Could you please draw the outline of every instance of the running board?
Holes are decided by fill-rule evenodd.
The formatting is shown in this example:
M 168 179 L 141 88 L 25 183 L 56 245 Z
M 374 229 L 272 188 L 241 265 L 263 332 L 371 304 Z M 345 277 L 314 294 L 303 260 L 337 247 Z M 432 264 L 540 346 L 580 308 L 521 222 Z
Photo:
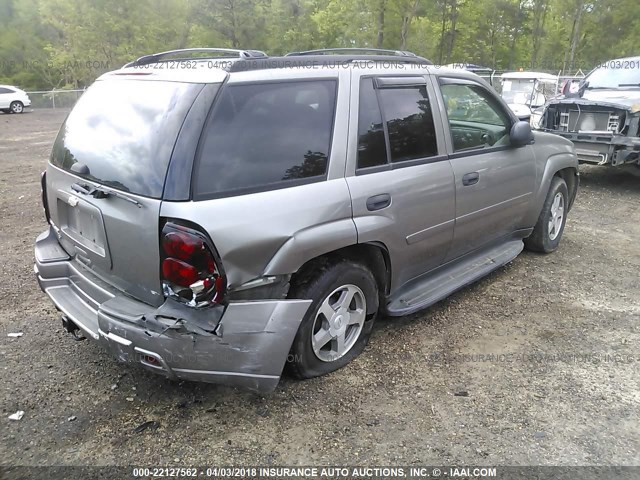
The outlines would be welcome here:
M 494 247 L 475 252 L 440 268 L 436 271 L 415 280 L 389 298 L 387 305 L 387 314 L 391 316 L 401 316 L 410 314 L 430 306 L 448 296 L 454 292 L 472 283 L 516 258 L 523 249 L 524 245 L 521 239 L 506 242 Z

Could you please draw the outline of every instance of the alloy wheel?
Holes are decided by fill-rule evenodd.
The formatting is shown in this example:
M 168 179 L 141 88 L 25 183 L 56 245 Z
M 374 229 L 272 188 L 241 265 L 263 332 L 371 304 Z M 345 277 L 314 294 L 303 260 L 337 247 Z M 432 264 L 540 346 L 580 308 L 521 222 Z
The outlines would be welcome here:
M 325 362 L 335 361 L 348 353 L 358 340 L 366 318 L 366 302 L 364 293 L 360 288 L 351 284 L 338 287 L 324 299 L 320 306 L 313 325 L 311 342 L 313 350 L 318 359 Z

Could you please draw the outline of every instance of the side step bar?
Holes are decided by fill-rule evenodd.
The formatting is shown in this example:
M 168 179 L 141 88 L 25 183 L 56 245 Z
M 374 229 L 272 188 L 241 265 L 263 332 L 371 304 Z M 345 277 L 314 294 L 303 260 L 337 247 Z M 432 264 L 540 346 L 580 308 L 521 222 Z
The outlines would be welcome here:
M 390 298 L 387 304 L 387 314 L 391 316 L 400 316 L 407 315 L 428 307 L 445 298 L 454 292 L 468 285 L 485 276 L 492 271 L 515 259 L 524 247 L 522 239 L 513 239 L 494 247 L 475 252 L 444 266 L 433 272 L 411 282 Z

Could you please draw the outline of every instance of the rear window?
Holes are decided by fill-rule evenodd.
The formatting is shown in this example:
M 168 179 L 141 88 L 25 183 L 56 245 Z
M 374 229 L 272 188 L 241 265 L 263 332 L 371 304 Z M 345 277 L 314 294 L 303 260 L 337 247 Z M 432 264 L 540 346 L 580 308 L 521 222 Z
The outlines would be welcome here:
M 326 178 L 336 97 L 336 80 L 317 80 L 254 84 L 230 85 L 223 89 L 217 102 L 203 137 L 194 177 L 194 197 L 198 199 L 285 187 L 320 180 Z
M 187 112 L 203 85 L 172 82 L 133 80 L 109 80 L 96 82 L 84 93 L 61 128 L 53 148 L 51 162 L 58 167 L 90 180 L 127 192 L 155 198 L 161 198 L 169 160 L 180 128 Z M 71 169 L 75 163 L 86 165 L 88 173 L 79 174 Z

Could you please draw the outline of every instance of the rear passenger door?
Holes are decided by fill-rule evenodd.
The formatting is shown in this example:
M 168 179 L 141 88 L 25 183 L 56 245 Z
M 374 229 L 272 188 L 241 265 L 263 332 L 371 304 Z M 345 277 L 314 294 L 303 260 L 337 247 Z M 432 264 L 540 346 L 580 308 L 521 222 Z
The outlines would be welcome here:
M 510 130 L 514 121 L 495 93 L 479 83 L 467 79 L 439 78 L 439 87 L 445 124 L 450 134 L 447 139 L 451 163 L 455 178 L 456 204 L 454 240 L 446 260 L 452 260 L 471 251 L 513 235 L 516 230 L 523 227 L 522 223 L 531 199 L 536 176 L 536 166 L 532 146 L 513 147 L 510 143 Z
M 373 76 L 354 72 L 352 79 L 351 114 L 347 168 L 347 181 L 352 199 L 353 217 L 357 230 L 359 243 L 379 242 L 385 245 L 390 254 L 392 274 L 392 290 L 441 264 L 452 241 L 455 207 L 455 195 L 452 169 L 445 153 L 442 124 L 436 110 L 432 109 L 434 92 L 423 76 Z

